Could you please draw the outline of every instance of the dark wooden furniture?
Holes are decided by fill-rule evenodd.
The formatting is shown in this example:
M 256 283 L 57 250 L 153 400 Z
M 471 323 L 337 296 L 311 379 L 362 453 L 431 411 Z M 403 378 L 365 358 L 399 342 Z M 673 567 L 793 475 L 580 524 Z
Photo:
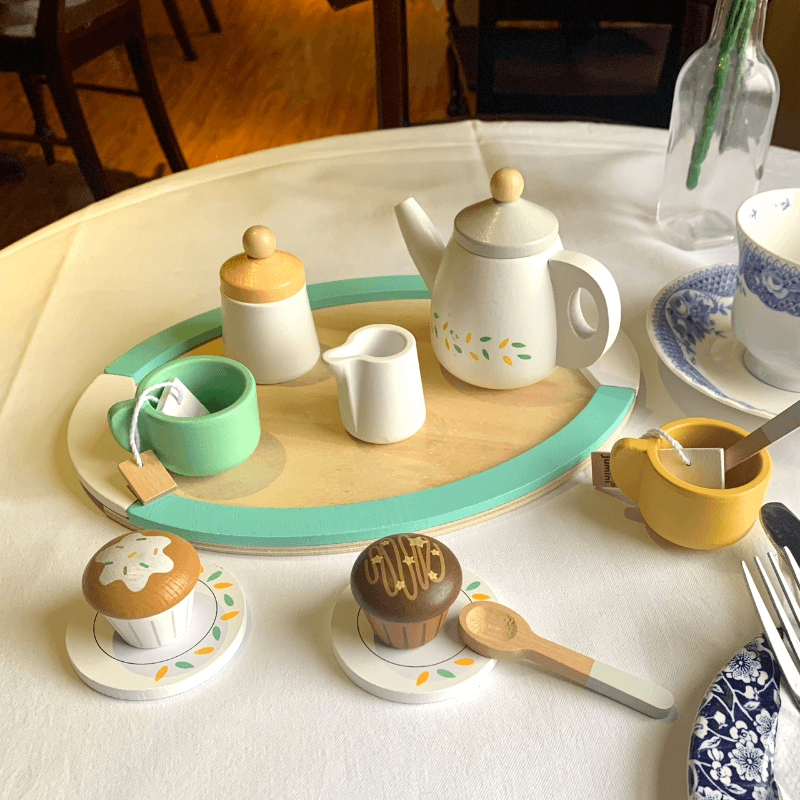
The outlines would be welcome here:
M 590 10 L 589 19 L 632 20 L 648 21 L 658 19 L 671 26 L 664 67 L 653 97 L 642 96 L 634 100 L 622 98 L 599 116 L 597 105 L 587 108 L 589 101 L 583 100 L 584 107 L 576 110 L 562 107 L 556 116 L 611 118 L 609 111 L 631 112 L 633 116 L 642 111 L 637 106 L 655 103 L 659 111 L 645 110 L 650 119 L 639 123 L 667 125 L 674 82 L 680 67 L 687 57 L 707 40 L 710 30 L 715 0 L 660 0 L 654 3 L 643 0 L 620 0 L 617 11 L 598 14 L 595 9 L 605 9 L 614 4 L 607 0 L 595 3 L 589 0 L 583 5 Z M 406 17 L 405 0 L 373 0 L 379 128 L 409 126 Z M 454 41 L 448 49 L 453 91 L 449 110 L 456 114 L 465 114 L 468 110 L 459 98 L 461 87 L 459 81 L 464 79 L 464 60 L 468 55 L 457 53 L 457 46 Z M 483 88 L 494 82 L 494 40 L 492 35 L 481 44 L 476 34 L 473 40 L 476 67 L 474 84 L 477 89 L 477 64 L 485 66 L 481 81 Z M 573 0 L 518 0 L 518 6 L 523 6 L 529 18 L 542 19 L 541 10 L 547 7 L 557 15 Z M 491 112 L 478 108 L 477 116 L 549 115 L 533 97 L 527 111 L 510 103 Z M 507 5 L 503 0 L 482 0 L 480 13 L 487 26 L 492 19 L 496 22 Z M 333 8 L 342 8 L 362 0 L 327 0 Z M 451 18 L 451 37 L 458 36 L 453 25 L 458 23 Z M 562 97 L 557 95 L 550 100 L 557 103 Z
M 139 0 L 88 0 L 67 8 L 64 0 L 41 0 L 34 27 L 12 14 L 17 5 L 11 6 L 0 1 L 0 71 L 18 73 L 32 110 L 36 126 L 34 135 L 4 134 L 2 138 L 39 142 L 48 164 L 54 163 L 53 144 L 72 146 L 83 175 L 95 199 L 104 198 L 111 193 L 84 116 L 77 93 L 78 88 L 134 95 L 142 98 L 162 149 L 173 172 L 188 168 L 165 110 L 152 68 L 142 24 Z M 124 45 L 138 85 L 139 91 L 75 83 L 72 74 L 75 69 L 117 45 Z M 66 140 L 56 138 L 46 119 L 42 93 L 42 82 L 48 84 L 67 135 Z
M 689 6 L 697 3 L 675 0 L 647 3 L 633 0 L 476 0 L 478 15 L 477 26 L 460 25 L 452 0 L 447 0 L 450 17 L 448 52 L 451 80 L 451 101 L 447 112 L 454 114 L 465 112 L 462 90 L 467 86 L 475 92 L 475 111 L 478 116 L 523 116 L 539 118 L 593 119 L 668 128 L 675 82 L 683 61 L 696 47 L 687 47 L 684 38 L 695 44 L 697 28 L 687 16 Z M 697 47 L 709 36 L 705 28 Z
M 197 55 L 191 42 L 181 13 L 176 0 L 161 0 L 168 16 L 172 28 L 183 52 L 185 59 L 191 61 L 197 59 Z M 221 33 L 221 26 L 211 0 L 200 0 L 201 6 L 211 31 L 217 33 Z

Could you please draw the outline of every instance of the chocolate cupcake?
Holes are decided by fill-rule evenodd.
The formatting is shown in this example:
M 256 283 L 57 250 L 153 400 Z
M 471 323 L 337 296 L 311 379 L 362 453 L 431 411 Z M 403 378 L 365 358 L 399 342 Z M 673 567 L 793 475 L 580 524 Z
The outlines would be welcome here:
M 124 534 L 109 542 L 92 557 L 84 572 L 82 586 L 85 598 L 91 607 L 104 616 L 127 643 L 140 648 L 160 647 L 181 636 L 187 629 L 192 617 L 194 590 L 202 569 L 198 554 L 191 544 L 173 533 L 155 530 L 143 530 Z
M 386 645 L 400 649 L 408 649 L 424 645 L 434 638 L 443 624 L 449 609 L 457 597 L 462 586 L 462 572 L 458 561 L 451 550 L 433 538 L 422 535 L 396 534 L 376 540 L 360 554 L 351 572 L 351 588 L 354 598 L 365 614 L 376 636 Z

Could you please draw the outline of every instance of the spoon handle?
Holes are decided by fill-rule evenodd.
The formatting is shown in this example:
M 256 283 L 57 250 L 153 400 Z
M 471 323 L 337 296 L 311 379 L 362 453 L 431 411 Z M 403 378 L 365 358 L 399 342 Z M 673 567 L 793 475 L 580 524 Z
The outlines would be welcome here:
M 637 677 L 599 661 L 594 661 L 585 686 L 595 691 L 656 719 L 666 718 L 674 706 L 674 697 L 668 690 L 642 678 Z
M 646 680 L 630 674 L 533 634 L 525 642 L 526 648 L 521 656 L 552 672 L 654 718 L 660 719 L 666 717 L 674 706 L 674 698 L 669 691 Z

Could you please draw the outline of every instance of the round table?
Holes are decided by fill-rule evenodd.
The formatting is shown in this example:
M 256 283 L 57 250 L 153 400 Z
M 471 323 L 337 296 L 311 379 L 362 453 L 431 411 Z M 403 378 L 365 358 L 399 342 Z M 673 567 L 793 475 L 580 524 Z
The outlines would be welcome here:
M 90 206 L 0 251 L 4 312 L 0 319 L 0 527 L 3 620 L 0 703 L 7 731 L 0 773 L 0 795 L 7 797 L 437 797 L 685 797 L 687 749 L 695 715 L 708 685 L 727 659 L 760 631 L 738 564 L 770 549 L 759 523 L 736 545 L 715 552 L 687 551 L 649 533 L 635 506 L 613 490 L 596 490 L 586 469 L 543 498 L 446 536 L 462 564 L 486 578 L 501 601 L 521 612 L 539 634 L 671 689 L 678 718 L 659 722 L 524 663 L 499 663 L 475 693 L 422 707 L 387 702 L 362 691 L 341 672 L 330 646 L 330 615 L 355 561 L 353 553 L 275 557 L 215 554 L 215 562 L 237 574 L 247 600 L 251 620 L 240 655 L 211 681 L 181 696 L 142 704 L 114 700 L 91 691 L 70 669 L 64 631 L 83 605 L 79 579 L 90 554 L 123 530 L 99 512 L 80 487 L 67 455 L 66 431 L 72 408 L 90 381 L 120 354 L 164 328 L 219 305 L 219 266 L 239 249 L 243 230 L 260 223 L 275 230 L 279 247 L 302 258 L 309 282 L 415 273 L 394 218 L 393 206 L 413 194 L 446 239 L 459 209 L 488 196 L 488 178 L 499 167 L 512 164 L 526 176 L 525 195 L 556 213 L 565 247 L 591 254 L 609 268 L 621 289 L 623 329 L 639 352 L 642 386 L 625 434 L 634 436 L 678 417 L 709 416 L 753 430 L 762 420 L 716 402 L 685 384 L 661 363 L 647 337 L 644 314 L 656 293 L 670 280 L 700 267 L 737 261 L 736 247 L 686 253 L 666 243 L 654 222 L 667 131 L 583 123 L 468 122 L 343 135 L 259 152 L 159 179 Z M 797 504 L 800 451 L 791 437 L 771 447 L 775 472 L 765 500 Z M 772 149 L 762 189 L 800 184 L 800 153 Z

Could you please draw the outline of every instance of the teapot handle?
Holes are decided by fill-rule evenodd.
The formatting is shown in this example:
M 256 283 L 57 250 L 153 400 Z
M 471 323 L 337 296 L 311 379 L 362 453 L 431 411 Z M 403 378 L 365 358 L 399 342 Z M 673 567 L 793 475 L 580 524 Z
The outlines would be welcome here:
M 558 366 L 571 369 L 580 369 L 595 363 L 615 341 L 620 325 L 621 307 L 618 289 L 613 277 L 606 267 L 591 257 L 574 251 L 562 250 L 549 259 L 548 266 L 554 293 L 556 310 L 557 336 L 556 362 Z M 595 302 L 598 313 L 597 329 L 592 328 L 586 321 L 581 310 L 578 290 L 582 288 L 587 290 Z

